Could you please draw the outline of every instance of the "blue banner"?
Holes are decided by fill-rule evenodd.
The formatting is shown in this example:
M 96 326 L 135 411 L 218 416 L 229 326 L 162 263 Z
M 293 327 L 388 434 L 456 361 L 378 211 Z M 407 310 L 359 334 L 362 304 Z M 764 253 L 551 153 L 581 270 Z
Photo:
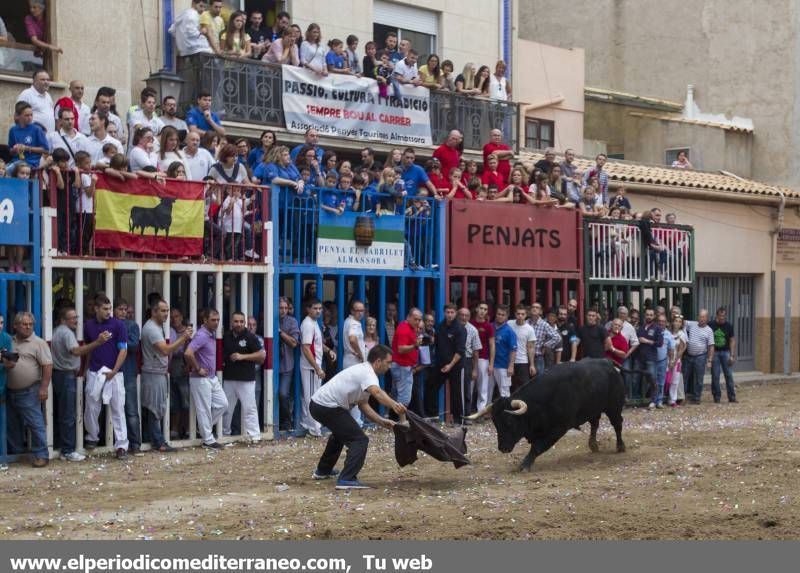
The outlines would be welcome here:
M 32 241 L 30 235 L 29 192 L 30 181 L 19 179 L 0 178 L 0 244 L 9 245 L 29 245 Z

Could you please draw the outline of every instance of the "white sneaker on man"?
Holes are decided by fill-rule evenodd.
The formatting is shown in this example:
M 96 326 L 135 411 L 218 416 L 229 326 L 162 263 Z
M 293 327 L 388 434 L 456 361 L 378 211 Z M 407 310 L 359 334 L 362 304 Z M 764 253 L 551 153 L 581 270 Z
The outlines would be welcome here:
M 80 462 L 85 460 L 86 456 L 75 451 L 66 454 L 66 455 L 62 453 L 59 458 L 64 461 L 75 462 Z

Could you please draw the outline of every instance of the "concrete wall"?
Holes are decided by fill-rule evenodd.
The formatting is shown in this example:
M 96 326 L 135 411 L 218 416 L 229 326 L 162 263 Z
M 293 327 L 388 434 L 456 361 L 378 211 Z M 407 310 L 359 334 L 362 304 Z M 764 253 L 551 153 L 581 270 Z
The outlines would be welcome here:
M 555 147 L 560 150 L 572 148 L 580 155 L 583 151 L 584 127 L 584 51 L 580 49 L 565 49 L 525 40 L 517 39 L 514 50 L 517 64 L 523 66 L 525 73 L 514 74 L 514 90 L 515 98 L 523 107 L 525 117 L 555 121 Z M 541 103 L 548 102 L 564 97 L 560 103 L 540 107 Z M 522 124 L 520 133 L 524 133 L 524 123 Z M 535 107 L 527 109 L 525 103 Z
M 703 112 L 722 113 L 752 118 L 755 125 L 753 144 L 753 177 L 759 180 L 797 186 L 800 182 L 798 113 L 797 60 L 799 37 L 797 33 L 798 4 L 792 1 L 752 2 L 745 0 L 699 0 L 677 4 L 652 0 L 576 0 L 567 6 L 559 0 L 533 0 L 519 5 L 519 37 L 564 47 L 583 47 L 586 51 L 586 85 L 684 102 L 687 84 L 696 85 L 695 98 Z
M 738 203 L 660 196 L 632 191 L 629 196 L 634 210 L 639 211 L 659 206 L 664 213 L 675 212 L 679 223 L 693 226 L 695 230 L 695 269 L 697 273 L 721 275 L 727 274 L 752 275 L 756 278 L 755 308 L 756 324 L 756 345 L 755 350 L 756 370 L 769 371 L 770 342 L 770 285 L 772 238 L 770 233 L 775 227 L 776 207 L 758 206 Z M 776 368 L 781 371 L 783 363 L 783 323 L 784 281 L 791 277 L 794 303 L 792 307 L 791 355 L 794 370 L 800 369 L 800 301 L 800 265 L 776 264 L 776 313 L 778 320 L 776 336 Z M 800 228 L 800 215 L 796 209 L 786 209 L 784 225 L 788 228 Z
M 454 62 L 457 74 L 467 62 L 489 65 L 493 69 L 495 63 L 501 56 L 499 48 L 499 0 L 428 0 L 424 2 L 404 0 L 392 0 L 398 3 L 439 13 L 439 28 L 437 52 L 442 60 L 449 59 Z M 359 54 L 363 56 L 363 45 L 373 37 L 373 0 L 343 0 L 335 2 L 328 0 L 288 0 L 287 7 L 293 22 L 305 29 L 307 25 L 313 22 L 320 24 L 325 42 L 336 37 L 344 40 L 350 33 L 360 37 Z

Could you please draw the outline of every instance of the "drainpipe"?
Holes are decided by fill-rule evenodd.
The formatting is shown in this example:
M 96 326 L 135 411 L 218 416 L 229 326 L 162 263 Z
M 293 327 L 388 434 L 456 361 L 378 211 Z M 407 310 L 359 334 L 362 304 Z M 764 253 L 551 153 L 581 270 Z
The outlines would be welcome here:
M 511 0 L 502 0 L 501 27 L 502 56 L 507 65 L 506 68 L 506 77 L 510 82 L 510 72 L 512 68 L 511 34 L 512 24 L 512 9 Z
M 173 71 L 173 44 L 171 34 L 169 33 L 169 29 L 173 23 L 174 17 L 174 11 L 173 0 L 163 0 L 162 4 L 163 8 L 163 36 L 164 48 L 163 71 Z
M 770 234 L 772 238 L 771 251 L 770 292 L 770 374 L 776 371 L 777 352 L 776 343 L 777 334 L 776 315 L 776 278 L 777 256 L 777 243 L 779 234 L 783 228 L 784 220 L 784 213 L 786 201 L 784 194 L 778 188 L 774 188 L 780 197 L 776 227 Z

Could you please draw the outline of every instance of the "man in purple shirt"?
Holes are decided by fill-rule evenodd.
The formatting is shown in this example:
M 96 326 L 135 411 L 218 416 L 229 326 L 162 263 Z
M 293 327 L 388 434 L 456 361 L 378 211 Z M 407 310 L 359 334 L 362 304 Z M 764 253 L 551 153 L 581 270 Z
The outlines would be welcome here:
M 190 376 L 190 392 L 196 411 L 198 431 L 203 441 L 203 447 L 214 449 L 220 449 L 225 447 L 214 439 L 212 430 L 228 408 L 228 401 L 216 373 L 216 332 L 218 328 L 220 319 L 218 311 L 212 308 L 206 308 L 201 311 L 199 317 L 202 324 L 183 355 L 191 369 Z
M 98 418 L 104 404 L 110 403 L 114 433 L 114 446 L 118 460 L 127 458 L 128 443 L 125 410 L 125 392 L 123 375 L 120 371 L 127 355 L 127 331 L 123 322 L 113 317 L 111 301 L 103 294 L 96 296 L 94 303 L 96 317 L 87 321 L 84 327 L 84 343 L 90 344 L 97 340 L 104 341 L 90 353 L 86 380 L 84 421 L 86 430 L 85 449 L 90 450 L 97 446 L 99 438 L 99 425 Z

